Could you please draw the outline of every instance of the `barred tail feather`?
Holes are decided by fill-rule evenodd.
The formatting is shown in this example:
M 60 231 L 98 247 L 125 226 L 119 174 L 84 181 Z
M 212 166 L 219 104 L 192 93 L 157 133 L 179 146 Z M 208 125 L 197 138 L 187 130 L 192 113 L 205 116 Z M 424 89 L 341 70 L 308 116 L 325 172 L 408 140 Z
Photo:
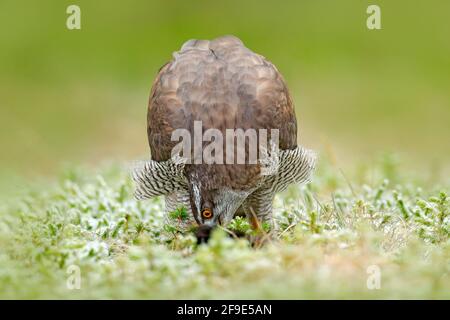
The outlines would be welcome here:
M 183 173 L 183 166 L 176 163 L 170 160 L 161 162 L 151 160 L 146 162 L 136 163 L 131 173 L 136 186 L 134 195 L 137 200 L 146 200 L 157 196 L 169 194 L 187 187 L 187 183 Z
M 281 150 L 279 155 L 280 159 L 278 168 L 275 174 L 274 174 L 266 180 L 266 184 L 272 192 L 280 192 L 286 189 L 291 184 L 296 184 L 300 183 L 303 184 L 309 182 L 314 171 L 317 157 L 315 153 L 311 150 L 306 149 L 300 146 L 292 150 Z
M 285 150 L 281 153 L 281 157 L 280 174 L 285 175 L 286 178 L 292 181 L 292 183 L 306 183 L 310 181 L 316 165 L 317 157 L 316 153 L 313 151 L 300 146 L 293 150 Z

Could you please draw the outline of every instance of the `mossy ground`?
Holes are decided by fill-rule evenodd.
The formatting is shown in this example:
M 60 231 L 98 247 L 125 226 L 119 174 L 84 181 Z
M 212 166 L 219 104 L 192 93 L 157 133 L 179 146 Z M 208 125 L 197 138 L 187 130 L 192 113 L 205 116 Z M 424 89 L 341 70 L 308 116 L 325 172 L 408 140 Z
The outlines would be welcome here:
M 385 162 L 346 176 L 329 163 L 322 163 L 316 172 L 313 182 L 305 187 L 293 187 L 276 198 L 274 218 L 276 227 L 269 242 L 261 248 L 252 248 L 247 240 L 231 238 L 223 229 L 215 232 L 207 245 L 197 246 L 195 237 L 190 233 L 182 233 L 164 223 L 162 198 L 138 203 L 132 198 L 133 186 L 126 171 L 118 167 L 105 169 L 96 174 L 89 170 L 70 170 L 62 174 L 57 185 L 30 189 L 22 199 L 2 206 L 0 221 L 0 298 L 186 298 L 216 299 L 221 298 L 433 298 L 450 298 L 450 227 L 448 185 L 425 186 L 411 175 L 405 176 Z M 366 286 L 375 269 L 380 271 L 380 288 L 371 290 Z M 249 230 L 246 221 L 234 221 L 231 227 L 245 233 Z M 80 271 L 81 289 L 71 289 L 75 269 Z M 179 217 L 173 214 L 174 224 Z

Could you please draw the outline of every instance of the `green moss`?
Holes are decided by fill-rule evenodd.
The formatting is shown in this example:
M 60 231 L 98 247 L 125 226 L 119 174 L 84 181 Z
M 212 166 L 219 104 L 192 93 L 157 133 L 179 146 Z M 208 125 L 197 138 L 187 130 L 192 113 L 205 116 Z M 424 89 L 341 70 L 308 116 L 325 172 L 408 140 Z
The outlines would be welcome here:
M 345 180 L 332 165 L 324 161 L 319 167 L 311 185 L 304 187 L 291 187 L 289 191 L 276 197 L 274 204 L 274 220 L 261 225 L 272 237 L 258 250 L 245 238 L 234 239 L 223 230 L 217 230 L 207 245 L 197 246 L 193 233 L 181 231 L 178 224 L 188 218 L 186 208 L 180 208 L 169 214 L 168 221 L 163 214 L 163 201 L 159 198 L 139 203 L 132 199 L 133 186 L 126 174 L 116 170 L 104 170 L 99 174 L 77 171 L 77 176 L 61 176 L 59 185 L 52 187 L 42 186 L 41 191 L 32 191 L 20 201 L 2 206 L 0 222 L 0 298 L 449 298 L 450 278 L 449 203 L 448 188 L 437 185 L 426 190 L 399 173 L 396 179 L 402 179 L 394 186 L 383 177 L 384 165 L 372 168 L 380 178 L 355 183 L 351 175 Z M 227 227 L 231 232 L 253 236 L 251 225 L 245 218 L 237 217 Z M 368 267 L 377 265 L 381 272 L 381 289 L 373 290 L 367 289 Z M 71 290 L 67 285 L 73 265 L 80 269 L 81 288 Z M 331 189 L 328 181 L 334 181 Z

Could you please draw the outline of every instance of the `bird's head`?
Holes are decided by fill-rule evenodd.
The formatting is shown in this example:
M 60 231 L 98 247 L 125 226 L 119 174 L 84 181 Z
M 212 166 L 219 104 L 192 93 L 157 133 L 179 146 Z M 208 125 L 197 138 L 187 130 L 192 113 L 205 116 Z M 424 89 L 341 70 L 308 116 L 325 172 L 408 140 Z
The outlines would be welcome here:
M 253 190 L 249 189 L 239 190 L 222 184 L 218 187 L 210 181 L 215 180 L 209 175 L 199 174 L 198 170 L 188 170 L 187 176 L 189 195 L 192 213 L 199 226 L 197 232 L 197 236 L 198 242 L 206 242 L 212 230 L 219 225 L 226 226 L 233 218 L 237 210 Z

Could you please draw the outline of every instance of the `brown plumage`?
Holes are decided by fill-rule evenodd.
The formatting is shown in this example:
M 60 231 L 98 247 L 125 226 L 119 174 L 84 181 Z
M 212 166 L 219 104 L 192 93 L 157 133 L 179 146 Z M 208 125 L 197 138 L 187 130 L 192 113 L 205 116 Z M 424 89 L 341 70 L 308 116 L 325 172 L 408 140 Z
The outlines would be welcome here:
M 225 137 L 225 129 L 279 129 L 279 148 L 285 154 L 280 158 L 292 160 L 299 168 L 297 175 L 303 173 L 301 177 L 286 178 L 289 170 L 270 177 L 262 177 L 260 165 L 216 164 L 187 164 L 179 168 L 173 181 L 179 181 L 172 186 L 165 182 L 164 191 L 152 190 L 148 186 L 156 177 L 149 173 L 150 167 L 141 174 L 141 180 L 137 179 L 138 183 L 147 185 L 147 196 L 141 194 L 140 199 L 159 194 L 166 194 L 166 204 L 170 210 L 179 205 L 187 205 L 198 224 L 208 223 L 202 219 L 199 213 L 204 207 L 212 208 L 214 213 L 213 223 L 225 223 L 231 219 L 235 213 L 251 209 L 262 218 L 269 218 L 274 193 L 285 188 L 288 183 L 301 182 L 307 179 L 314 163 L 312 155 L 297 147 L 297 126 L 293 103 L 283 78 L 274 65 L 261 56 L 246 48 L 238 38 L 231 36 L 224 36 L 211 41 L 203 40 L 191 40 L 185 43 L 179 52 L 174 53 L 173 59 L 161 68 L 153 84 L 148 109 L 148 138 L 152 159 L 161 171 L 162 163 L 169 164 L 173 147 L 179 142 L 170 140 L 173 130 L 183 128 L 189 130 L 193 135 L 193 121 L 202 121 L 204 131 L 210 128 L 219 129 Z M 227 198 L 238 205 L 221 204 L 221 198 Z M 193 188 L 199 188 L 200 197 L 196 200 Z M 288 168 L 288 162 L 283 167 Z

